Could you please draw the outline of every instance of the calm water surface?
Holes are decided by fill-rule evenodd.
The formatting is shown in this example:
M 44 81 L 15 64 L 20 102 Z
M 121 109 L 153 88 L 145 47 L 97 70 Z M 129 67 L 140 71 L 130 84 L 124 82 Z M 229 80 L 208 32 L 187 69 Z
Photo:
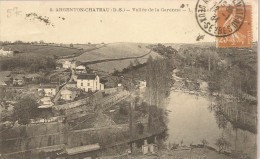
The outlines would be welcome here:
M 167 109 L 170 110 L 168 117 L 169 120 L 168 125 L 168 133 L 169 135 L 168 142 L 180 144 L 182 141 L 184 145 L 197 144 L 201 144 L 201 139 L 206 139 L 211 147 L 217 148 L 215 144 L 217 139 L 223 136 L 232 145 L 229 151 L 234 150 L 242 151 L 247 154 L 252 158 L 256 158 L 256 134 L 251 133 L 248 131 L 244 131 L 240 129 L 234 129 L 231 123 L 225 121 L 224 126 L 219 123 L 223 122 L 223 118 L 221 121 L 215 114 L 215 112 L 210 110 L 211 101 L 209 97 L 202 96 L 198 96 L 182 92 L 174 92 L 172 91 L 167 105 Z

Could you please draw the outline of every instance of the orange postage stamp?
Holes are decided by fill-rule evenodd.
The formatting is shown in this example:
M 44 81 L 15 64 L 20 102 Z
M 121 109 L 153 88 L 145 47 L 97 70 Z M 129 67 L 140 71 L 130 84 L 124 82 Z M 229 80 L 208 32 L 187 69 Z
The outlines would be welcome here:
M 252 47 L 252 5 L 246 5 L 243 0 L 198 0 L 196 7 L 196 18 L 199 25 L 202 30 L 206 33 L 212 36 L 216 36 L 216 46 L 220 48 L 239 47 L 239 48 L 244 47 Z
M 239 28 L 232 34 L 227 36 L 221 37 L 216 37 L 216 46 L 220 48 L 236 47 L 239 48 L 251 47 L 252 45 L 252 9 L 251 5 L 245 5 L 245 12 L 243 21 L 242 22 L 243 15 L 239 14 L 239 10 L 236 10 L 237 14 L 232 16 L 232 14 L 228 14 L 231 12 L 233 8 L 231 7 L 220 7 L 218 11 L 217 12 L 218 17 L 223 16 L 227 16 L 227 17 L 219 20 L 217 24 L 218 26 L 222 27 L 227 26 L 231 26 L 234 28 Z M 240 18 L 242 23 L 241 26 L 238 26 L 239 22 Z M 224 20 L 223 19 L 227 19 L 226 21 Z M 237 19 L 238 20 L 233 20 L 233 19 Z

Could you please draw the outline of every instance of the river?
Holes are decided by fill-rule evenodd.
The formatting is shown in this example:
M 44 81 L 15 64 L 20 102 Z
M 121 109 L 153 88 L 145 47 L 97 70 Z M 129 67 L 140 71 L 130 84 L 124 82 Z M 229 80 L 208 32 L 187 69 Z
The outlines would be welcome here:
M 251 132 L 233 128 L 232 124 L 227 121 L 221 121 L 210 108 L 212 99 L 206 96 L 199 96 L 192 94 L 181 92 L 176 92 L 172 91 L 168 99 L 167 106 L 168 111 L 169 109 L 168 118 L 168 134 L 169 134 L 167 142 L 186 145 L 195 144 L 201 144 L 202 139 L 208 140 L 208 146 L 218 149 L 218 148 L 215 144 L 217 139 L 223 136 L 231 145 L 228 151 L 236 150 L 247 154 L 252 159 L 256 158 L 256 143 L 257 139 L 256 134 L 251 133 Z

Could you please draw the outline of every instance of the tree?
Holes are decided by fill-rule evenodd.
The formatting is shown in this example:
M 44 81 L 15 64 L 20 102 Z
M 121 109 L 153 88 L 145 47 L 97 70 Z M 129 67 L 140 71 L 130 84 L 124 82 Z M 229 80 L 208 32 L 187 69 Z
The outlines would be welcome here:
M 24 125 L 28 124 L 30 121 L 30 119 L 37 117 L 38 113 L 38 105 L 36 101 L 33 98 L 29 97 L 24 97 L 26 98 L 22 98 L 14 108 L 14 114 L 15 120 L 18 120 L 18 123 Z
M 134 66 L 132 61 L 130 61 L 130 63 L 128 67 L 130 69 L 134 68 L 132 67 Z
M 138 59 L 136 58 L 134 61 L 135 66 L 141 65 L 140 64 L 140 63 Z
M 220 153 L 227 148 L 230 147 L 230 143 L 223 137 L 221 137 L 217 139 L 215 145 L 218 146 L 219 150 L 219 154 Z
M 5 95 L 6 89 L 4 87 L 0 87 L 0 101 L 2 101 L 4 99 L 6 94 Z
M 70 44 L 70 48 L 73 48 L 74 47 L 72 43 Z
M 202 139 L 202 142 L 201 140 L 204 150 L 204 152 L 207 145 L 208 145 L 208 141 L 206 139 Z
M 53 113 L 51 109 L 49 108 L 47 109 L 42 110 L 39 114 L 39 117 L 44 119 L 45 120 L 53 116 Z
M 144 127 L 142 123 L 138 123 L 137 126 L 138 135 L 139 134 L 143 134 L 144 130 Z

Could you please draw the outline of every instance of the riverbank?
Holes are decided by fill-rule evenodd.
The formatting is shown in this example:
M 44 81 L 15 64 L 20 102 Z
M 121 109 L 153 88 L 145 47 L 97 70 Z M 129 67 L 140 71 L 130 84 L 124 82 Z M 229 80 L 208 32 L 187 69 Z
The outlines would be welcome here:
M 247 130 L 245 130 L 226 119 L 224 115 L 212 107 L 219 105 L 218 104 L 217 97 L 209 93 L 206 86 L 207 84 L 201 80 L 199 80 L 200 85 L 199 89 L 195 90 L 188 89 L 186 86 L 194 85 L 195 87 L 197 81 L 193 81 L 188 79 L 181 78 L 173 74 L 175 81 L 176 81 L 173 86 L 169 98 L 167 109 L 169 111 L 168 116 L 169 121 L 168 126 L 169 130 L 168 131 L 169 136 L 166 142 L 180 144 L 182 143 L 186 145 L 195 144 L 202 144 L 202 141 L 205 139 L 210 147 L 212 147 L 218 150 L 221 143 L 220 141 L 224 141 L 227 146 L 222 152 L 234 153 L 241 152 L 248 158 L 252 159 L 256 158 L 256 134 L 252 133 Z M 222 108 L 234 107 L 237 105 L 234 105 L 229 102 Z M 248 123 L 249 119 L 243 115 L 243 123 Z M 235 117 L 234 113 L 228 113 L 232 116 Z M 185 79 L 187 82 L 185 87 Z
M 224 154 L 219 154 L 218 152 L 211 150 L 207 148 L 192 148 L 194 149 L 179 150 L 175 150 L 163 149 L 158 151 L 153 154 L 150 154 L 144 155 L 140 153 L 139 154 L 131 155 L 126 154 L 115 156 L 104 156 L 97 159 L 231 159 L 233 158 L 229 156 Z

